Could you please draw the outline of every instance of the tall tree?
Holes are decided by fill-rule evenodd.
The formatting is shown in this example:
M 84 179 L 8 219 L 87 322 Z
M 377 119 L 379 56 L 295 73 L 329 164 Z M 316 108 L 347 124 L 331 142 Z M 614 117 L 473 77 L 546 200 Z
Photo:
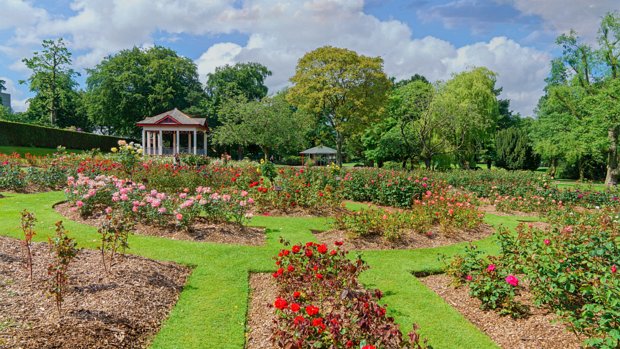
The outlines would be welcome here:
M 580 147 L 571 147 L 571 152 L 578 148 L 590 153 L 580 152 L 579 158 L 596 158 L 600 143 L 594 140 L 606 139 L 606 185 L 616 185 L 620 174 L 620 154 L 618 150 L 620 133 L 620 112 L 617 107 L 620 100 L 620 33 L 620 16 L 615 13 L 608 13 L 602 19 L 598 33 L 598 47 L 593 47 L 581 41 L 576 32 L 572 31 L 557 38 L 556 42 L 562 49 L 562 56 L 552 62 L 552 70 L 547 82 L 546 95 L 541 101 L 540 112 L 553 109 L 554 113 L 546 115 L 542 114 L 538 117 L 555 118 L 569 120 L 573 126 L 589 133 L 593 142 Z M 595 137 L 591 132 L 598 132 L 602 125 L 606 132 Z M 570 152 L 563 155 L 568 156 Z
M 367 57 L 347 49 L 325 46 L 305 54 L 298 62 L 295 74 L 291 79 L 293 86 L 290 90 L 287 97 L 292 104 L 305 111 L 317 116 L 317 119 L 324 118 L 325 122 L 332 128 L 337 152 L 337 163 L 341 166 L 343 159 L 343 147 L 347 138 L 360 133 L 370 124 L 378 118 L 378 113 L 386 101 L 386 95 L 391 83 L 383 71 L 383 60 L 379 57 Z
M 496 74 L 484 67 L 479 67 L 455 75 L 441 87 L 435 102 L 434 110 L 449 121 L 450 127 L 444 136 L 448 138 L 452 151 L 456 156 L 462 167 L 468 168 L 472 163 L 475 167 L 477 158 L 485 143 L 494 136 L 499 112 L 496 90 Z
M 27 80 L 29 84 L 29 89 L 36 94 L 30 101 L 30 107 L 35 114 L 42 113 L 49 115 L 49 125 L 70 126 L 74 121 L 79 99 L 76 91 L 77 83 L 74 78 L 79 75 L 71 67 L 72 62 L 71 53 L 66 46 L 63 38 L 55 40 L 43 40 L 42 45 L 42 51 L 34 52 L 33 57 L 21 60 L 33 72 Z
M 266 97 L 259 101 L 248 101 L 242 96 L 237 96 L 226 100 L 220 108 L 221 125 L 215 129 L 213 137 L 215 143 L 221 145 L 240 145 L 245 146 L 253 144 L 260 147 L 266 160 L 274 151 L 280 154 L 297 153 L 304 144 L 305 135 L 312 126 L 312 118 L 307 114 L 292 107 L 285 99 L 285 91 L 272 97 Z
M 242 95 L 247 101 L 257 101 L 263 99 L 268 94 L 268 89 L 265 83 L 265 79 L 273 73 L 261 63 L 247 62 L 249 63 L 239 63 L 217 67 L 215 72 L 207 74 L 206 86 L 205 90 L 209 99 L 211 120 L 214 125 L 218 124 L 217 115 L 220 107 L 227 99 Z
M 157 46 L 147 49 L 143 49 L 135 47 L 107 57 L 94 68 L 88 70 L 87 89 L 85 100 L 87 113 L 92 122 L 99 126 L 101 131 L 109 134 L 138 137 L 139 131 L 135 123 L 145 117 L 154 115 L 175 108 L 186 110 L 191 107 L 204 104 L 205 94 L 198 79 L 197 67 L 191 59 L 180 56 L 172 49 Z

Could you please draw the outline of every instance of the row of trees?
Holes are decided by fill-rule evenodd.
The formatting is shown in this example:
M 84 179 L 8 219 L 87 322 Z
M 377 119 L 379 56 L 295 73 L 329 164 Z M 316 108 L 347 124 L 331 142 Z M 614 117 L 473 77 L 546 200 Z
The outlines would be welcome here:
M 456 74 L 446 81 L 431 82 L 417 74 L 408 79 L 397 81 L 384 73 L 382 58 L 364 56 L 350 50 L 326 46 L 308 53 L 299 60 L 289 88 L 269 96 L 265 81 L 272 72 L 260 63 L 242 63 L 220 67 L 208 76 L 205 86 L 198 79 L 197 66 L 190 60 L 165 47 L 124 50 L 108 57 L 87 72 L 86 89 L 80 90 L 75 80 L 78 75 L 72 68 L 71 55 L 62 39 L 44 41 L 42 50 L 23 62 L 33 73 L 26 82 L 34 93 L 28 112 L 10 118 L 64 127 L 71 126 L 113 135 L 138 136 L 135 121 L 177 107 L 195 116 L 208 117 L 216 150 L 277 157 L 297 154 L 303 148 L 322 143 L 337 148 L 339 164 L 346 159 L 381 165 L 390 162 L 412 167 L 422 163 L 429 167 L 460 166 L 467 169 L 481 162 L 508 168 L 535 168 L 542 162 L 549 165 L 552 173 L 559 171 L 581 177 L 594 177 L 605 171 L 608 183 L 615 184 L 620 173 L 620 76 L 620 21 L 617 14 L 610 13 L 602 19 L 596 46 L 584 43 L 574 31 L 560 36 L 557 41 L 563 51 L 561 56 L 553 60 L 544 95 L 539 102 L 535 118 L 522 118 L 510 111 L 510 101 L 497 99 L 502 90 L 496 84 L 496 74 L 481 66 Z

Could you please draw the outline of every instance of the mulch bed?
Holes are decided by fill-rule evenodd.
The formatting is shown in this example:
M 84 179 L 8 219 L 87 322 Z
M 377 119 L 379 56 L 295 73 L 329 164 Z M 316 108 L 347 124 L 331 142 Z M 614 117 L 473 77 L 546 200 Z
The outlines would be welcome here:
M 81 250 L 78 259 L 70 265 L 68 289 L 63 305 L 63 316 L 59 315 L 53 299 L 45 294 L 47 274 L 47 263 L 51 260 L 46 243 L 36 243 L 32 246 L 34 270 L 32 285 L 29 280 L 22 253 L 20 240 L 0 236 L 0 348 L 146 348 L 175 304 L 190 272 L 189 268 L 169 262 L 160 262 L 135 256 L 122 256 L 112 268 L 109 276 L 103 271 L 100 252 L 92 250 Z
M 481 205 L 478 207 L 480 211 L 498 216 L 510 216 L 531 217 L 540 216 L 541 214 L 537 212 L 531 212 L 511 211 L 509 212 L 499 211 L 495 205 L 487 204 L 483 205 Z
M 508 349 L 521 348 L 560 349 L 580 348 L 581 340 L 567 330 L 565 326 L 558 322 L 555 315 L 544 310 L 531 305 L 531 315 L 524 319 L 513 319 L 508 316 L 501 316 L 493 311 L 484 311 L 479 308 L 481 303 L 478 299 L 469 296 L 469 289 L 466 285 L 458 288 L 450 287 L 450 278 L 443 274 L 419 278 L 419 280 L 435 292 L 495 341 L 500 347 Z M 528 303 L 527 296 L 524 296 L 521 301 Z
M 341 207 L 328 207 L 321 209 L 312 209 L 297 207 L 286 210 L 275 209 L 269 210 L 258 210 L 256 209 L 251 212 L 255 215 L 263 216 L 267 216 L 298 217 L 304 217 L 308 218 L 319 217 L 333 216 L 339 213 L 346 212 L 346 209 Z
M 241 226 L 231 223 L 213 224 L 199 218 L 189 230 L 179 229 L 173 225 L 166 227 L 152 226 L 141 223 L 137 223 L 134 228 L 133 232 L 140 235 L 163 237 L 176 240 L 184 240 L 244 245 L 259 246 L 265 244 L 265 229 L 254 227 Z M 72 220 L 89 225 L 99 227 L 104 219 L 104 214 L 94 214 L 92 217 L 84 218 L 80 216 L 79 212 L 71 210 L 71 205 L 67 202 L 63 202 L 58 204 L 54 205 L 55 210 L 64 216 Z
M 272 305 L 277 295 L 277 286 L 272 275 L 265 273 L 251 273 L 249 278 L 250 290 L 246 329 L 246 349 L 270 349 L 274 348 L 271 341 L 271 336 L 273 332 L 275 313 L 274 307 Z
M 337 241 L 344 241 L 348 249 L 361 250 L 396 249 L 405 249 L 428 248 L 444 246 L 462 242 L 469 242 L 479 240 L 494 234 L 494 230 L 490 225 L 483 224 L 475 229 L 464 230 L 450 234 L 444 234 L 439 232 L 435 229 L 431 230 L 431 234 L 425 235 L 412 231 L 406 232 L 401 239 L 393 242 L 388 241 L 379 235 L 375 235 L 363 237 L 350 237 L 347 231 L 340 230 L 318 231 L 313 231 L 316 238 L 321 242 L 330 245 Z

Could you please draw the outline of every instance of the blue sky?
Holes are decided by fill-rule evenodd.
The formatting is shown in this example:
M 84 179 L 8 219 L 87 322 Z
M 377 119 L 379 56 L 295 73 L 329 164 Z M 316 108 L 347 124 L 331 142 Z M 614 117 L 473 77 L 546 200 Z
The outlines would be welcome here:
M 384 57 L 386 73 L 401 79 L 419 72 L 434 81 L 448 79 L 452 74 L 474 66 L 486 66 L 498 73 L 498 83 L 504 88 L 502 97 L 511 99 L 513 108 L 525 115 L 531 115 L 543 88 L 550 58 L 558 53 L 553 43 L 556 36 L 572 28 L 578 31 L 587 41 L 594 42 L 598 21 L 608 11 L 620 10 L 620 0 L 444 0 L 440 1 L 414 0 L 190 0 L 183 1 L 163 0 L 75 0 L 41 1 L 0 0 L 0 78 L 5 79 L 16 110 L 24 110 L 31 95 L 18 81 L 28 78 L 28 72 L 20 61 L 39 47 L 42 39 L 64 37 L 74 55 L 74 64 L 83 75 L 79 80 L 82 85 L 86 76 L 85 69 L 95 65 L 105 56 L 133 46 L 146 47 L 156 44 L 173 48 L 180 54 L 195 60 L 202 79 L 218 65 L 255 60 L 268 66 L 274 73 L 267 82 L 272 93 L 285 87 L 298 59 L 306 52 L 326 44 L 353 49 L 363 54 Z

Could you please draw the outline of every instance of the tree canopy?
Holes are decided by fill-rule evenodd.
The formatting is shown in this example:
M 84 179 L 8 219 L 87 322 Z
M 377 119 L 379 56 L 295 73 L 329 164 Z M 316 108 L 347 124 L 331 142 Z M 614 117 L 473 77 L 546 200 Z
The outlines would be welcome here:
M 159 46 L 146 49 L 132 48 L 107 57 L 94 68 L 88 70 L 87 86 L 85 105 L 89 118 L 96 124 L 102 126 L 100 131 L 110 134 L 130 136 L 137 136 L 139 131 L 135 124 L 138 120 L 175 108 L 184 110 L 204 103 L 205 94 L 198 78 L 197 67 L 191 59 L 180 56 L 173 50 Z
M 333 133 L 333 139 L 336 145 L 338 164 L 342 164 L 344 142 L 348 137 L 361 134 L 373 121 L 377 120 L 379 112 L 384 105 L 390 85 L 390 81 L 383 71 L 383 60 L 379 57 L 367 57 L 350 50 L 328 46 L 324 46 L 313 51 L 306 53 L 298 62 L 295 73 L 290 82 L 294 84 L 287 95 L 288 100 L 298 108 L 314 115 L 321 121 L 329 125 Z

